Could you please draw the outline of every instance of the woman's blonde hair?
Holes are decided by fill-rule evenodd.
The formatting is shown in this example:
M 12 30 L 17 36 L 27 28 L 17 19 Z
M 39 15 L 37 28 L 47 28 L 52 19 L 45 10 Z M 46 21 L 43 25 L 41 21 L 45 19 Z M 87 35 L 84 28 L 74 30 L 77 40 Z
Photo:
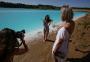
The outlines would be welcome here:
M 66 8 L 63 12 L 61 18 L 62 16 L 62 21 L 71 21 L 73 18 L 73 13 L 72 8 Z

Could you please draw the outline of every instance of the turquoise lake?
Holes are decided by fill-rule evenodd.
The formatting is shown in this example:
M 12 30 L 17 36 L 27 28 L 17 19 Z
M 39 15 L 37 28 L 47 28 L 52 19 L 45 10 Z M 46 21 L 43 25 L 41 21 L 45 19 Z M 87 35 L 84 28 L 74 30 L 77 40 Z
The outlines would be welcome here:
M 2 29 L 6 27 L 13 29 L 17 31 L 19 31 L 23 29 L 25 29 L 27 33 L 28 32 L 38 31 L 38 30 L 43 28 L 43 22 L 45 15 L 48 15 L 46 14 L 50 15 L 50 17 L 53 21 L 53 23 L 57 23 L 61 21 L 61 17 L 60 19 L 61 15 L 61 12 L 58 10 L 39 10 L 29 9 L 25 9 L 11 8 L 0 8 L 0 29 Z M 86 12 L 74 12 L 74 17 L 78 17 L 82 16 L 86 14 Z

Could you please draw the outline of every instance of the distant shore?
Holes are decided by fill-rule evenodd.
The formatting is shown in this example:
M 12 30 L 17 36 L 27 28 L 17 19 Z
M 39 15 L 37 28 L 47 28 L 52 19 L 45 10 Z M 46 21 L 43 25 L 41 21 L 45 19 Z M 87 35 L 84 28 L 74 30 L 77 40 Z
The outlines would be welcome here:
M 0 7 L 3 8 L 19 8 L 30 9 L 34 9 L 47 10 L 60 10 L 61 9 L 61 5 L 59 8 L 59 6 L 47 5 L 41 5 L 43 4 L 35 5 L 27 4 L 17 3 L 5 2 L 1 1 L 0 3 Z M 89 8 L 81 7 L 71 7 L 76 11 L 81 11 L 90 12 L 90 6 Z
M 82 12 L 80 11 L 85 12 L 90 12 L 90 9 L 73 9 L 73 11 L 78 12 Z

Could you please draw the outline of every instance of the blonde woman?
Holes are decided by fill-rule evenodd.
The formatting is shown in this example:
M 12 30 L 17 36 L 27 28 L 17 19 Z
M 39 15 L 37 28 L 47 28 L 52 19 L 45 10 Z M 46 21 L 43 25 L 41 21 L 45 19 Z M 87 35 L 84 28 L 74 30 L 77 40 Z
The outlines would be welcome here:
M 62 21 L 64 22 L 63 26 L 59 29 L 57 34 L 56 39 L 53 46 L 52 51 L 53 57 L 54 55 L 55 62 L 65 62 L 65 59 L 67 55 L 68 51 L 68 46 L 70 37 L 74 29 L 75 24 L 73 20 L 72 21 L 73 17 L 73 13 L 72 8 L 68 8 L 70 7 L 66 8 L 63 10 L 62 17 Z

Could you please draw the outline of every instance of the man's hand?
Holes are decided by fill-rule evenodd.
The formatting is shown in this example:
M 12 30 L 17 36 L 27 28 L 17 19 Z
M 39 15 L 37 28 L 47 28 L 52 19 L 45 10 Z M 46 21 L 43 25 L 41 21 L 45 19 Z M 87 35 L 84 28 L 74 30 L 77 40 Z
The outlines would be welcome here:
M 52 54 L 55 55 L 56 53 L 56 49 L 54 49 L 53 51 L 52 49 Z

